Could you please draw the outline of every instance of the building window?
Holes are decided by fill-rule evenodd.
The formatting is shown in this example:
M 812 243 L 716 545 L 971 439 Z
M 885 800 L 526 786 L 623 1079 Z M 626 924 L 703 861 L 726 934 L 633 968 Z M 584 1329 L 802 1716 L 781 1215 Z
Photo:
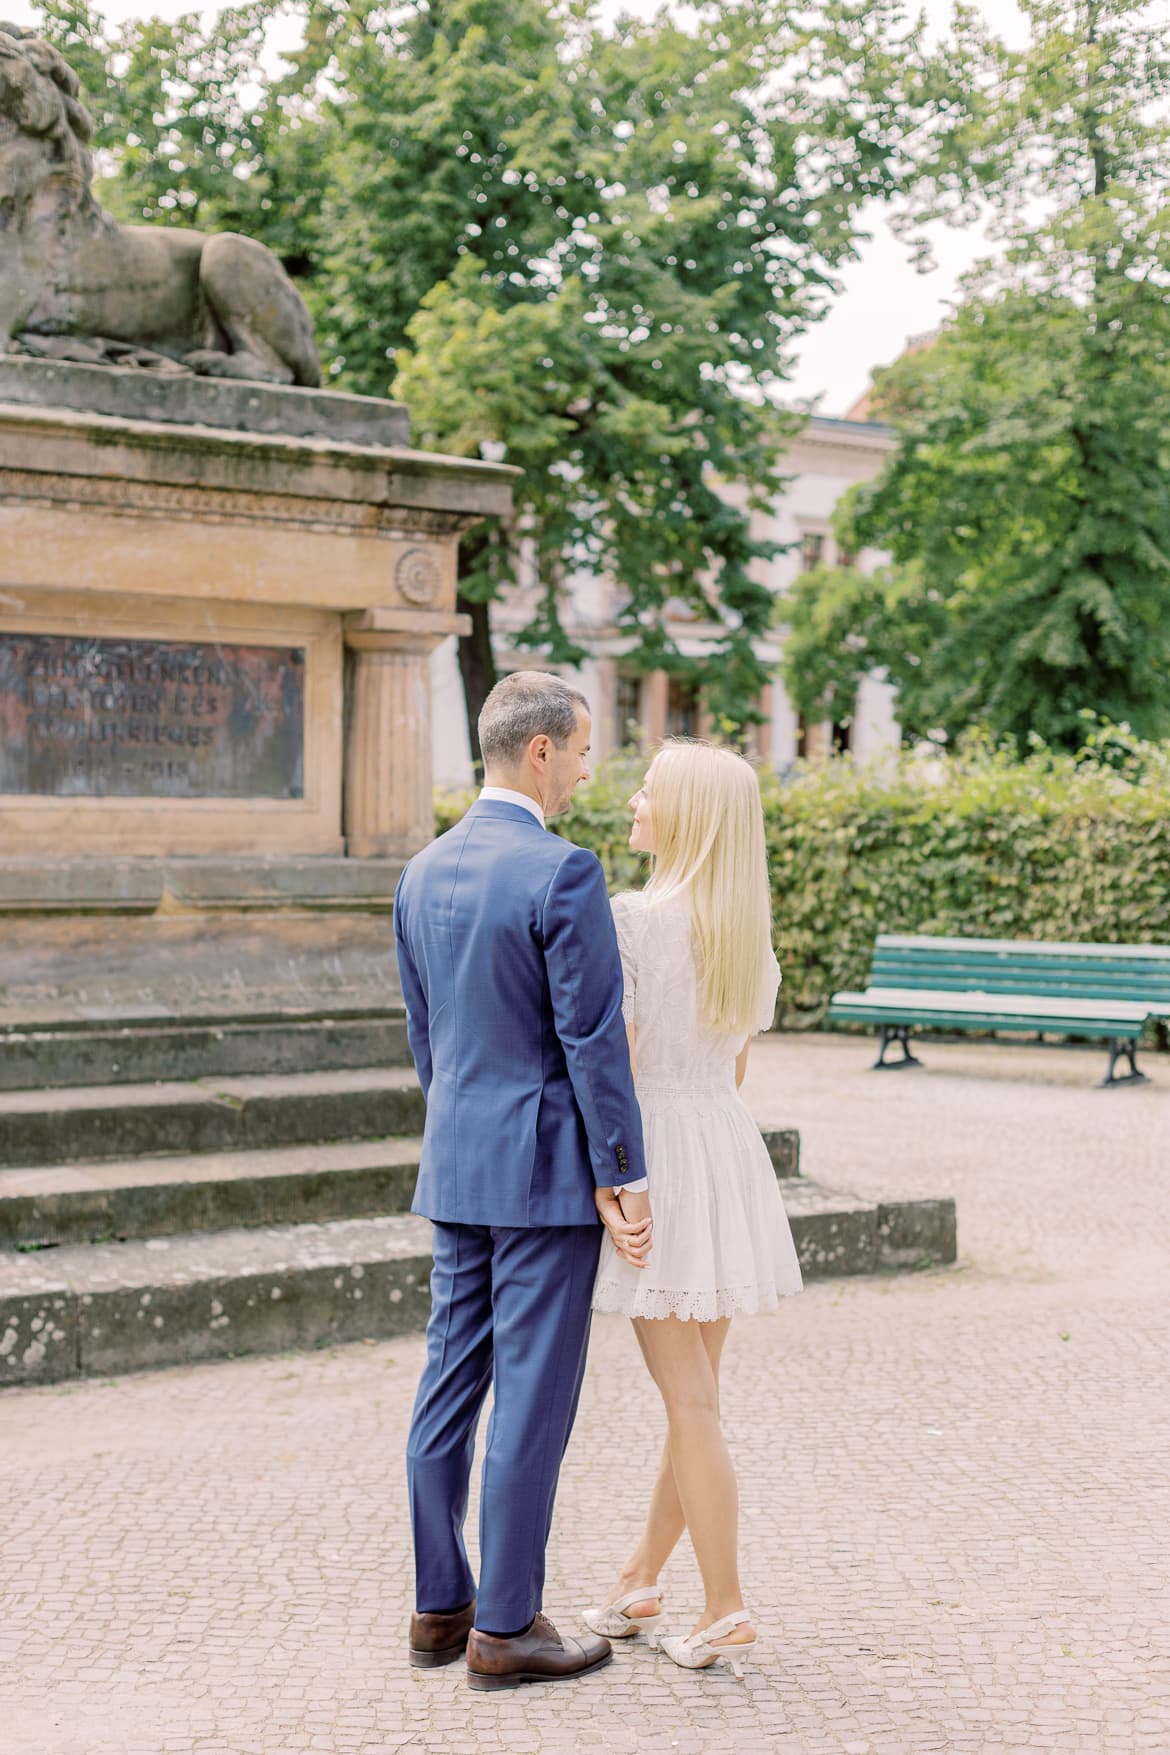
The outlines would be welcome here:
M 801 557 L 801 570 L 807 572 L 820 566 L 823 558 L 825 539 L 822 532 L 807 532 L 802 536 L 800 549 Z
M 698 689 L 691 680 L 671 676 L 668 687 L 666 722 L 666 735 L 674 737 L 694 737 L 699 735 L 700 714 Z
M 618 749 L 638 749 L 641 745 L 641 674 L 618 671 L 616 682 L 615 719 L 616 742 Z
M 846 754 L 852 749 L 853 729 L 853 721 L 850 719 L 845 721 L 834 722 L 831 731 L 831 747 L 834 754 Z

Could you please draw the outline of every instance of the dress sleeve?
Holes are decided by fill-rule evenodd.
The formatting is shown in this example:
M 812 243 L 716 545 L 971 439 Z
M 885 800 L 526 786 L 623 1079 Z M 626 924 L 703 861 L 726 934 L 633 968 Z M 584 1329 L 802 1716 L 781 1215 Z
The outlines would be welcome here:
M 623 1019 L 628 1026 L 635 1023 L 637 963 L 635 945 L 635 925 L 638 903 L 633 893 L 622 893 L 612 899 L 611 903 L 616 931 L 624 981 L 622 1008 Z
M 755 1026 L 757 1032 L 770 1030 L 773 1026 L 777 997 L 782 981 L 782 974 L 774 953 L 769 947 L 760 989 L 759 1006 Z

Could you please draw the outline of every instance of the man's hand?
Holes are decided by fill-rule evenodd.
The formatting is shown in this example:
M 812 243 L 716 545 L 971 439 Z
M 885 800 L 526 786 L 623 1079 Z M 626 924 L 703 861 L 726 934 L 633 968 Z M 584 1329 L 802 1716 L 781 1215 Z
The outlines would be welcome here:
M 595 1202 L 598 1212 L 612 1239 L 619 1256 L 639 1268 L 646 1266 L 651 1247 L 652 1221 L 648 1192 L 622 1193 L 611 1188 L 595 1188 Z

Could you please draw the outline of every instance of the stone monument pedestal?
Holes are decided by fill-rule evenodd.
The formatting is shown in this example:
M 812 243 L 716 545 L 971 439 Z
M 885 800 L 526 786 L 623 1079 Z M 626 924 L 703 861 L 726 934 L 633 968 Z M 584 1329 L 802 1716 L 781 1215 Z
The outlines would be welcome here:
M 402 406 L 339 394 L 4 358 L 0 370 L 0 1025 L 218 1013 L 252 1007 L 376 1006 L 394 993 L 387 911 L 401 863 L 431 837 L 429 652 L 462 623 L 454 611 L 458 535 L 479 517 L 509 510 L 512 469 L 412 450 Z

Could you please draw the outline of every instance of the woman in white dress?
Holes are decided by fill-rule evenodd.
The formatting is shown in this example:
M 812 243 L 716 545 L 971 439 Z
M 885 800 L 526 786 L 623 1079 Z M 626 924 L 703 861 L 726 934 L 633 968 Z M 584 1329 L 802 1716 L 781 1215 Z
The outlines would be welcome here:
M 756 774 L 742 757 L 712 745 L 679 741 L 663 746 L 634 797 L 630 846 L 654 856 L 653 874 L 644 892 L 616 896 L 613 907 L 625 978 L 624 1010 L 644 1128 L 652 1219 L 649 1229 L 627 1223 L 612 1192 L 600 1192 L 597 1203 L 606 1227 L 593 1302 L 594 1310 L 628 1314 L 651 1375 L 664 1398 L 668 1431 L 643 1533 L 604 1604 L 583 1616 L 590 1628 L 613 1639 L 654 1632 L 663 1613 L 659 1574 L 685 1529 L 690 1533 L 704 1585 L 705 1605 L 691 1634 L 660 1641 L 670 1658 L 687 1668 L 704 1668 L 723 1656 L 737 1675 L 757 1636 L 743 1602 L 738 1571 L 736 1477 L 719 1418 L 718 1365 L 733 1315 L 775 1309 L 779 1298 L 802 1288 L 798 1259 L 767 1151 L 740 1094 L 752 1034 L 771 1026 L 780 976 L 771 945 L 770 900 L 762 811 Z

